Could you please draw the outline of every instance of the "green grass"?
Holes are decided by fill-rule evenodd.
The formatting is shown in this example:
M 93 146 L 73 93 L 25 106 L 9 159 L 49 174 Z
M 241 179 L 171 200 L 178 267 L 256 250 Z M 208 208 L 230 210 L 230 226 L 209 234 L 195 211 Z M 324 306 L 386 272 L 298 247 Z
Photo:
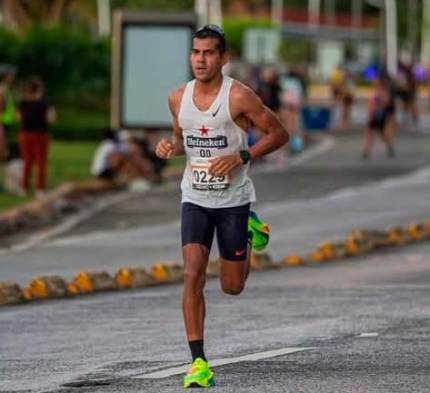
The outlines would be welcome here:
M 63 183 L 68 181 L 77 182 L 87 179 L 90 175 L 89 171 L 94 152 L 99 142 L 95 142 L 87 141 L 83 142 L 69 141 L 52 141 L 50 145 L 48 167 L 48 188 L 52 189 Z M 0 188 L 0 211 L 22 204 L 32 199 L 32 196 L 21 197 L 2 192 Z M 183 168 L 185 164 L 185 157 L 176 157 L 168 161 L 168 166 L 176 168 Z M 2 172 L 0 170 L 0 185 L 3 184 Z M 35 179 L 33 174 L 33 185 Z
M 65 182 L 70 181 L 77 182 L 86 179 L 90 176 L 89 170 L 93 154 L 99 142 L 75 142 L 53 141 L 50 146 L 48 166 L 48 187 L 51 189 Z M 32 196 L 20 197 L 3 192 L 0 192 L 0 211 L 22 204 L 30 200 Z M 0 184 L 3 184 L 3 179 L 1 179 Z M 34 181 L 34 173 L 33 175 L 33 183 Z
M 30 196 L 22 197 L 20 197 L 13 195 L 0 191 L 0 212 L 3 210 L 11 208 L 29 201 L 32 199 Z
M 48 182 L 49 188 L 53 188 L 66 181 L 81 181 L 88 178 L 90 175 L 89 171 L 93 155 L 98 143 L 99 142 L 70 142 L 56 141 L 51 144 L 50 149 L 48 168 Z

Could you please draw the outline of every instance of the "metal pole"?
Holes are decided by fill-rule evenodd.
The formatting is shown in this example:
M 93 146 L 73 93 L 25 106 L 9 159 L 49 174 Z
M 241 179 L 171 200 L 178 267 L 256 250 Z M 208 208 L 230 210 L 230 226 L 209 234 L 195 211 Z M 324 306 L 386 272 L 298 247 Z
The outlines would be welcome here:
M 398 59 L 397 52 L 397 9 L 395 0 L 385 0 L 385 17 L 386 49 L 386 56 L 387 70 L 389 74 L 393 77 L 395 77 L 397 73 L 397 63 Z
M 353 9 L 353 18 L 352 23 L 354 28 L 356 29 L 360 29 L 362 24 L 362 15 L 363 7 L 362 0 L 353 0 L 353 5 L 352 3 Z
M 309 27 L 316 28 L 318 27 L 320 19 L 320 0 L 309 0 L 308 9 L 309 19 Z
M 207 24 L 209 19 L 208 0 L 195 0 L 194 6 L 195 12 L 197 15 L 198 22 L 198 26 L 202 26 Z
M 359 59 L 359 55 L 360 37 L 362 21 L 362 15 L 363 7 L 362 0 L 353 0 L 352 7 L 352 35 L 353 39 L 352 41 L 354 49 L 354 55 L 357 60 Z
M 421 46 L 421 53 L 420 57 L 421 63 L 426 64 L 430 63 L 430 0 L 423 0 L 423 5 L 422 28 L 422 33 L 421 37 L 422 41 Z
M 410 52 L 410 61 L 415 62 L 417 56 L 416 55 L 417 30 L 417 11 L 418 7 L 417 0 L 410 0 L 410 5 L 408 8 L 408 44 Z
M 220 26 L 222 25 L 222 11 L 221 0 L 211 0 L 208 2 L 209 10 L 209 22 L 217 25 Z
M 283 24 L 283 0 L 272 0 L 271 3 L 271 16 L 272 26 L 281 29 Z
M 106 35 L 110 34 L 111 26 L 111 19 L 110 0 L 97 0 L 97 9 L 98 25 L 98 29 L 99 35 Z
M 327 17 L 327 21 L 329 26 L 332 27 L 335 25 L 335 18 L 336 14 L 335 7 L 336 9 L 335 0 L 326 0 L 325 7 L 325 12 Z

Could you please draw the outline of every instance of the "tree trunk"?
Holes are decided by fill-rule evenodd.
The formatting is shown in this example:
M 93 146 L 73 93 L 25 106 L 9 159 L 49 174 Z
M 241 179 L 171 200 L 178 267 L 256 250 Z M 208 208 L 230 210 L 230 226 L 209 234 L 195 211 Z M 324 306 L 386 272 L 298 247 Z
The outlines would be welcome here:
M 6 26 L 18 32 L 25 32 L 34 22 L 44 23 L 51 25 L 60 23 L 63 19 L 68 8 L 73 0 L 3 0 L 1 3 L 1 8 L 3 12 Z
M 16 0 L 5 0 L 1 3 L 5 21 L 5 25 L 18 32 L 23 32 L 29 27 L 30 23 L 30 19 L 28 14 L 22 6 L 21 2 Z

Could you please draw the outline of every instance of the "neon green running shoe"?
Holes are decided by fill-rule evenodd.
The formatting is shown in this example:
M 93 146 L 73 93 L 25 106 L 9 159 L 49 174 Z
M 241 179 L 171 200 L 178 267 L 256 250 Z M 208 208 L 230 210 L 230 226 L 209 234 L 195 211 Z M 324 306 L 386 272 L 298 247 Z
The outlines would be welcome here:
M 252 249 L 257 251 L 261 251 L 265 249 L 269 241 L 270 228 L 268 224 L 263 222 L 259 219 L 257 215 L 254 211 L 250 211 L 248 222 L 248 230 L 251 234 L 252 240 Z
M 198 358 L 193 361 L 191 368 L 188 371 L 183 380 L 183 388 L 198 387 L 206 388 L 214 386 L 214 373 L 210 369 L 207 361 L 206 361 L 201 358 Z

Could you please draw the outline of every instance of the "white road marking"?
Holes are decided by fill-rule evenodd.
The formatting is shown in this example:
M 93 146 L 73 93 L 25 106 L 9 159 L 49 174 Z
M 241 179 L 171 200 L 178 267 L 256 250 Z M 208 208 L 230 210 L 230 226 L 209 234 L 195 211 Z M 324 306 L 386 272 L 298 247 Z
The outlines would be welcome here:
M 360 335 L 357 336 L 360 338 L 364 338 L 375 337 L 379 336 L 379 333 L 375 332 L 369 332 L 365 333 L 361 333 Z
M 224 358 L 212 360 L 210 362 L 210 366 L 214 367 L 248 361 L 256 361 L 269 358 L 310 350 L 315 348 L 311 347 L 288 347 L 280 349 L 245 355 L 233 358 Z M 157 371 L 145 374 L 139 375 L 134 376 L 133 378 L 138 379 L 159 379 L 185 373 L 189 369 L 189 364 L 179 366 Z

